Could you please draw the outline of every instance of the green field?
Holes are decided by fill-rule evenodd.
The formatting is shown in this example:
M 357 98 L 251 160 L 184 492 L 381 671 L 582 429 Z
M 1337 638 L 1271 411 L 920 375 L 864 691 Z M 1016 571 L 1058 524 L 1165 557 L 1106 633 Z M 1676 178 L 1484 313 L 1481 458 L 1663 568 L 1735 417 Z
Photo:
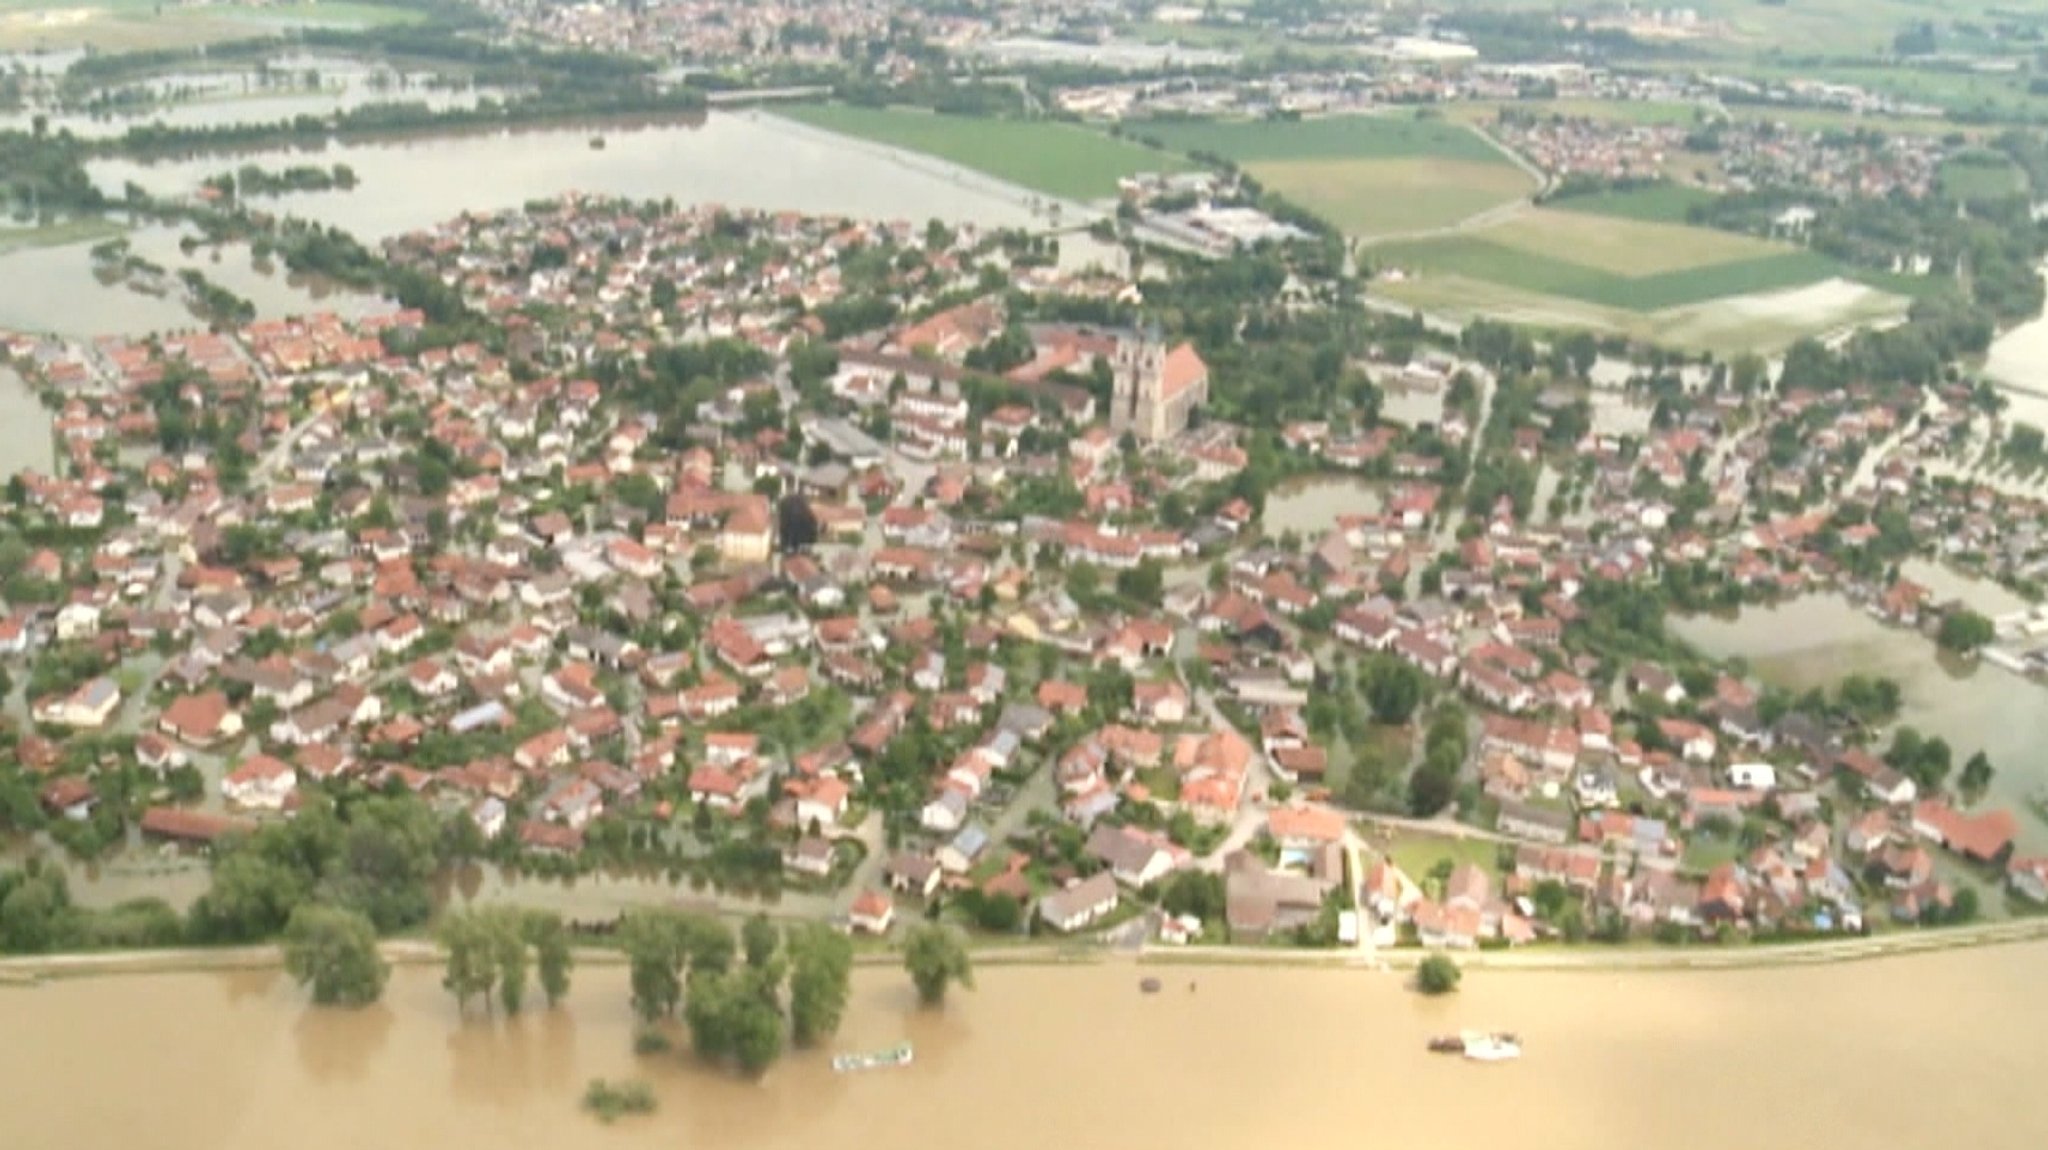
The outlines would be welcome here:
M 1950 197 L 1966 200 L 1994 200 L 2020 195 L 2027 191 L 2028 183 L 2024 172 L 2001 153 L 1972 151 L 1953 156 L 1940 166 L 1938 180 L 1941 191 Z
M 1558 198 L 1546 202 L 1545 207 L 1552 210 L 1639 221 L 1681 224 L 1686 223 L 1693 207 L 1713 202 L 1715 195 L 1703 189 L 1667 183 L 1627 190 Z
M 1088 201 L 1115 196 L 1119 179 L 1142 173 L 1190 170 L 1198 166 L 1188 159 L 1065 122 L 962 117 L 908 109 L 881 109 L 835 104 L 817 104 L 783 107 L 777 113 L 815 127 L 937 157 L 1046 194 Z
M 1518 169 L 1502 164 L 1420 159 L 1262 161 L 1246 168 L 1264 186 L 1334 225 L 1347 235 L 1368 238 L 1398 236 L 1444 228 L 1512 202 L 1529 192 L 1529 181 Z
M 1609 308 L 1645 312 L 1702 303 L 1728 296 L 1781 290 L 1819 282 L 1837 274 L 1837 267 L 1824 257 L 1798 250 L 1699 266 L 1676 268 L 1633 276 L 1559 258 L 1537 255 L 1523 248 L 1472 235 L 1393 245 L 1375 250 L 1375 259 L 1382 264 L 1494 283 L 1526 293 L 1574 300 Z
M 1209 152 L 1245 165 L 1265 161 L 1404 159 L 1422 158 L 1496 164 L 1508 163 L 1498 150 L 1464 126 L 1443 119 L 1419 119 L 1412 116 L 1349 115 L 1288 121 L 1203 121 L 1142 124 L 1132 131 L 1175 150 Z
M 1532 191 L 1533 180 L 1486 140 L 1463 125 L 1443 119 L 1402 116 L 1350 115 L 1287 121 L 1198 121 L 1142 124 L 1132 128 L 1133 134 L 1171 149 L 1219 156 L 1238 164 L 1265 187 L 1322 218 L 1349 236 L 1374 239 L 1437 231 L 1516 201 Z
M 224 41 L 267 36 L 293 25 L 356 28 L 421 20 L 424 14 L 418 9 L 368 3 L 283 3 L 261 7 L 226 3 L 190 6 L 146 0 L 93 0 L 75 5 L 34 0 L 0 0 L 0 50 L 16 50 L 85 48 L 113 52 L 190 48 Z

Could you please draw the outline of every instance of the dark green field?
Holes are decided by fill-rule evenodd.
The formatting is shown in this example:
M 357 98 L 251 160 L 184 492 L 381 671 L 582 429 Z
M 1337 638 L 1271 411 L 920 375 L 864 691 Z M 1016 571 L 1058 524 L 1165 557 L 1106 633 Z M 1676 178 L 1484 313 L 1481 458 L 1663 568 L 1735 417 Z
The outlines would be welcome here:
M 1714 194 L 1702 189 L 1672 184 L 1660 184 L 1647 187 L 1557 198 L 1547 201 L 1545 206 L 1558 210 L 1652 222 L 1687 223 L 1692 207 L 1712 202 Z

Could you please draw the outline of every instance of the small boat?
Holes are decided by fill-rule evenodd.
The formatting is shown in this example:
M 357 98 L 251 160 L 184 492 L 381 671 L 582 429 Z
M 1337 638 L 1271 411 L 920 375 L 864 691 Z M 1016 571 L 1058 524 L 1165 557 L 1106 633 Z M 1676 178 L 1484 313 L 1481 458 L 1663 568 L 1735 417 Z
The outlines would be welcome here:
M 1521 1046 L 1517 1035 L 1503 1032 L 1493 1033 L 1466 1030 L 1456 1035 L 1437 1036 L 1429 1040 L 1428 1049 L 1433 1053 L 1456 1054 L 1475 1061 L 1492 1062 L 1511 1060 L 1520 1057 Z
M 832 1064 L 834 1071 L 842 1073 L 906 1066 L 913 1062 L 913 1049 L 911 1043 L 904 1043 L 887 1050 L 857 1054 L 843 1054 L 834 1057 Z

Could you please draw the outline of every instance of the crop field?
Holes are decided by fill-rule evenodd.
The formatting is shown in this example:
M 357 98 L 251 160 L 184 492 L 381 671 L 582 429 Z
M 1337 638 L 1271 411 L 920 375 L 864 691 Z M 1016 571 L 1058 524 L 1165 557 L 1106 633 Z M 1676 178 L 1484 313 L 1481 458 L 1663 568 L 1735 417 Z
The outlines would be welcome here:
M 1545 329 L 1587 330 L 1630 337 L 1688 351 L 1712 351 L 1722 354 L 1737 351 L 1778 352 L 1804 336 L 1821 336 L 1858 324 L 1878 324 L 1902 319 L 1910 303 L 1906 297 L 1837 277 L 1781 290 L 1720 298 L 1656 310 L 1609 306 L 1559 295 L 1546 294 L 1454 274 L 1423 274 L 1400 282 L 1375 284 L 1374 292 L 1406 306 L 1451 318 L 1483 317 Z
M 1414 233 L 1447 227 L 1517 199 L 1529 191 L 1529 181 L 1520 171 L 1507 165 L 1431 159 L 1388 159 L 1380 160 L 1308 160 L 1257 162 L 1248 169 L 1264 186 L 1330 222 L 1347 235 L 1366 238 Z
M 1245 165 L 1266 161 L 1350 160 L 1425 158 L 1506 164 L 1501 154 L 1483 139 L 1461 125 L 1443 119 L 1420 119 L 1410 116 L 1347 115 L 1288 121 L 1211 121 L 1143 124 L 1134 131 L 1178 151 L 1206 151 Z
M 1488 316 L 1541 327 L 1593 329 L 1690 348 L 1779 348 L 1800 337 L 1901 315 L 1909 301 L 1887 285 L 1850 281 L 1836 262 L 1803 249 L 1727 232 L 1639 218 L 1546 208 L 1521 212 L 1502 222 L 1456 235 L 1383 245 L 1372 251 L 1374 263 L 1397 272 L 1374 289 L 1402 303 L 1456 316 Z M 1640 214 L 1675 210 L 1667 189 L 1650 189 L 1606 206 Z
M 1947 195 L 1961 199 L 1997 199 L 2017 195 L 2027 190 L 2027 181 L 2024 173 L 2002 154 L 1987 152 L 1967 152 L 1955 156 L 1943 163 L 1938 174 L 1939 187 Z
M 1574 213 L 1654 223 L 1685 224 L 1692 208 L 1713 201 L 1714 194 L 1703 189 L 1673 184 L 1660 184 L 1655 186 L 1554 199 L 1545 204 L 1554 213 Z
M 1142 173 L 1187 170 L 1196 166 L 1191 160 L 1069 123 L 955 116 L 911 109 L 881 109 L 835 104 L 811 104 L 780 108 L 777 113 L 811 126 L 926 154 L 1050 195 L 1085 201 L 1115 196 L 1119 179 Z
M 1140 125 L 1133 132 L 1175 150 L 1217 155 L 1240 165 L 1261 184 L 1354 237 L 1381 238 L 1440 230 L 1515 201 L 1532 192 L 1534 182 L 1487 141 L 1459 123 L 1433 118 L 1351 115 L 1290 121 L 1211 121 Z

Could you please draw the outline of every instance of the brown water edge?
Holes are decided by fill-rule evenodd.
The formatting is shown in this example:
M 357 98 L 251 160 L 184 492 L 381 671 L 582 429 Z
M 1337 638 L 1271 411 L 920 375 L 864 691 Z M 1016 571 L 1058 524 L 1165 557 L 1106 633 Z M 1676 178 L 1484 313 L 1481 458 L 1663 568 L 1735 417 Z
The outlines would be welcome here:
M 838 1050 L 914 1041 L 918 1060 L 908 1069 L 835 1076 L 822 1052 L 791 1055 L 758 1082 L 736 1080 L 677 1055 L 634 1057 L 623 969 L 581 969 L 568 1007 L 511 1020 L 459 1017 L 431 967 L 399 968 L 384 1003 L 361 1012 L 314 1011 L 276 970 L 79 980 L 0 992 L 0 1146 L 30 1150 L 139 1146 L 164 1148 L 547 1147 L 861 1148 L 961 1142 L 981 1147 L 1102 1146 L 1220 1148 L 1302 1146 L 1662 1148 L 1926 1146 L 1956 1138 L 1973 1147 L 2036 1147 L 2048 1136 L 2048 1102 L 2032 1081 L 2048 1056 L 2048 1042 L 2033 1021 L 2048 1015 L 2048 944 L 2027 944 L 1834 967 L 1687 974 L 1474 972 L 1456 997 L 1426 1001 L 1389 973 L 1287 968 L 1162 969 L 1164 992 L 1140 995 L 1135 964 L 989 968 L 941 1014 L 918 1010 L 899 971 L 862 970 Z M 1428 1035 L 1471 1025 L 1517 1030 L 1529 1048 L 1518 1064 L 1484 1067 L 1423 1053 Z M 583 1087 L 592 1076 L 642 1076 L 656 1086 L 658 1113 L 606 1128 L 578 1110 Z

